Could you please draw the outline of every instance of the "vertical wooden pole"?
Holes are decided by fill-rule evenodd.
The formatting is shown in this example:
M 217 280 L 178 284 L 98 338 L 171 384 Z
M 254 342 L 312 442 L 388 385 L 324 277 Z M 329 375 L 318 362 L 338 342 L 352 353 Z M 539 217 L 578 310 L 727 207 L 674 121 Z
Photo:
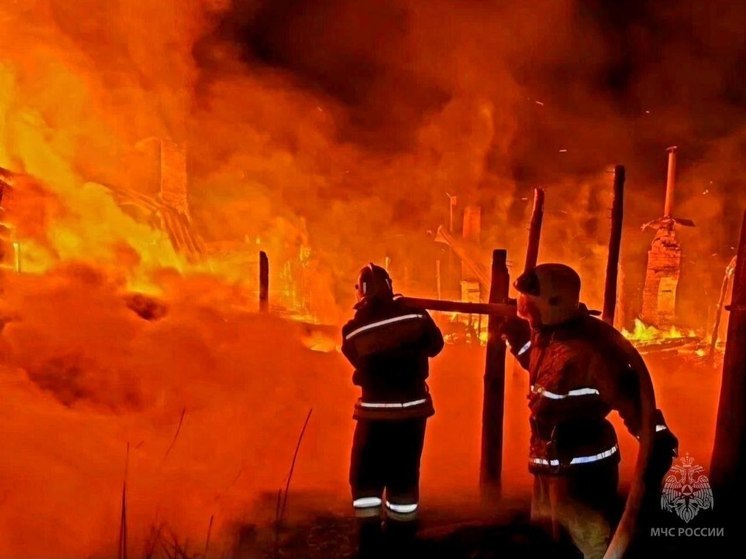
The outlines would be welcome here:
M 617 295 L 617 285 L 623 218 L 624 187 L 625 179 L 625 168 L 621 165 L 616 165 L 614 173 L 614 190 L 611 217 L 611 231 L 609 243 L 604 300 L 602 315 L 604 321 L 613 326 Z
M 534 191 L 534 202 L 531 217 L 528 241 L 526 259 L 524 267 L 525 272 L 535 267 L 537 263 L 543 218 L 544 202 L 544 190 L 537 187 Z
M 743 475 L 746 470 L 746 213 L 745 211 L 737 255 L 728 327 L 715 439 L 711 467 L 711 477 L 717 507 L 722 511 L 733 511 L 742 506 L 746 497 L 746 486 L 743 480 Z M 735 518 L 741 515 L 731 515 L 735 526 Z
M 667 148 L 668 154 L 668 163 L 667 174 L 666 191 L 663 217 L 673 217 L 673 210 L 674 196 L 676 177 L 676 158 L 677 146 L 672 146 Z
M 454 253 L 453 249 L 449 244 L 448 253 L 446 277 L 446 290 L 452 290 L 457 285 L 454 260 Z M 457 202 L 457 196 L 445 193 L 449 200 L 449 222 L 448 231 L 451 235 L 455 234 L 454 215 Z
M 269 262 L 267 254 L 264 251 L 260 251 L 259 256 L 259 281 L 260 287 L 259 292 L 260 312 L 267 312 L 269 304 Z
M 708 360 L 713 361 L 718 340 L 722 314 L 729 283 L 735 268 L 736 259 L 735 257 L 727 267 L 722 281 L 720 294 L 715 313 L 715 317 L 709 351 Z
M 502 318 L 490 314 L 488 321 L 488 337 L 484 381 L 480 477 L 480 485 L 484 496 L 499 497 L 502 462 L 502 450 L 505 380 L 506 348 L 499 335 Z M 489 303 L 500 303 L 507 300 L 510 280 L 507 265 L 507 250 L 493 250 L 491 284 Z
M 437 258 L 436 263 L 436 281 L 437 299 L 442 299 L 442 291 L 441 268 L 441 260 Z

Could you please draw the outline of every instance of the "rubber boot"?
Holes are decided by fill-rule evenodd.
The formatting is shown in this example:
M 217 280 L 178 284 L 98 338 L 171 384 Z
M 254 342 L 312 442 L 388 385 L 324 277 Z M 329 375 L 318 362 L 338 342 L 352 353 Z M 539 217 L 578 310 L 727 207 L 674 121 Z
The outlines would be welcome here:
M 416 520 L 406 521 L 399 521 L 388 518 L 385 523 L 384 532 L 385 536 L 386 558 L 397 559 L 411 558 L 416 556 L 414 552 L 415 540 L 418 524 Z
M 363 519 L 358 521 L 358 550 L 357 559 L 381 559 L 384 557 L 383 552 L 384 542 L 382 526 L 380 517 Z

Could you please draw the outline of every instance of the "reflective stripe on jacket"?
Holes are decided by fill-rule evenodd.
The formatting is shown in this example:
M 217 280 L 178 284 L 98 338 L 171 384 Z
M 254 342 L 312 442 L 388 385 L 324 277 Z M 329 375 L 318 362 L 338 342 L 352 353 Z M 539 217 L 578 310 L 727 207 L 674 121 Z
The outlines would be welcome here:
M 353 383 L 361 387 L 362 396 L 355 406 L 354 419 L 405 419 L 431 416 L 435 412 L 426 382 L 429 372 L 428 358 L 436 356 L 442 349 L 444 342 L 440 331 L 426 311 L 412 308 L 395 298 L 386 300 L 363 301 L 356 306 L 355 317 L 342 328 L 342 352 L 354 366 Z
M 603 461 L 619 461 L 620 457 L 616 433 L 606 417 L 612 409 L 617 410 L 632 434 L 638 435 L 640 427 L 640 404 L 636 373 L 631 369 L 625 352 L 629 350 L 618 332 L 605 323 L 590 315 L 582 308 L 576 318 L 555 327 L 534 331 L 530 343 L 516 350 L 516 354 L 529 371 L 529 401 L 531 428 L 529 468 L 534 473 L 568 473 L 586 465 Z M 659 417 L 659 429 L 666 429 L 661 413 Z

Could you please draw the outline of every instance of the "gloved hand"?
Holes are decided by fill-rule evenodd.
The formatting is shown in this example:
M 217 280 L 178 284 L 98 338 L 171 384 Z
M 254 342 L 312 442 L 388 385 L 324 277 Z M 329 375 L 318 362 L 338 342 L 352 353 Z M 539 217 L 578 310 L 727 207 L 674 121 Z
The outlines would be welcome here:
M 517 317 L 509 317 L 502 322 L 499 332 L 501 337 L 509 346 L 514 354 L 518 351 L 530 340 L 531 334 L 531 330 L 528 321 L 522 319 Z
M 654 441 L 652 453 L 646 474 L 647 485 L 650 487 L 659 487 L 665 476 L 672 464 L 675 457 L 678 456 L 678 439 L 669 428 L 656 433 Z

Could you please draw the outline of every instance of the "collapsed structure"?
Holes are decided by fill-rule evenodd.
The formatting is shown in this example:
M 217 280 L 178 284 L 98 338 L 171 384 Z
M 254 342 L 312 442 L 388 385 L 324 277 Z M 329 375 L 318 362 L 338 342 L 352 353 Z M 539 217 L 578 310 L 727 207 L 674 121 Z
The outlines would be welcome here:
M 145 212 L 154 216 L 159 228 L 166 232 L 175 251 L 184 255 L 190 263 L 199 260 L 205 252 L 205 245 L 202 239 L 194 230 L 189 210 L 188 195 L 188 184 L 186 152 L 184 148 L 167 140 L 158 139 L 160 146 L 160 191 L 156 198 L 131 189 L 107 186 L 115 196 L 119 205 L 136 207 Z

